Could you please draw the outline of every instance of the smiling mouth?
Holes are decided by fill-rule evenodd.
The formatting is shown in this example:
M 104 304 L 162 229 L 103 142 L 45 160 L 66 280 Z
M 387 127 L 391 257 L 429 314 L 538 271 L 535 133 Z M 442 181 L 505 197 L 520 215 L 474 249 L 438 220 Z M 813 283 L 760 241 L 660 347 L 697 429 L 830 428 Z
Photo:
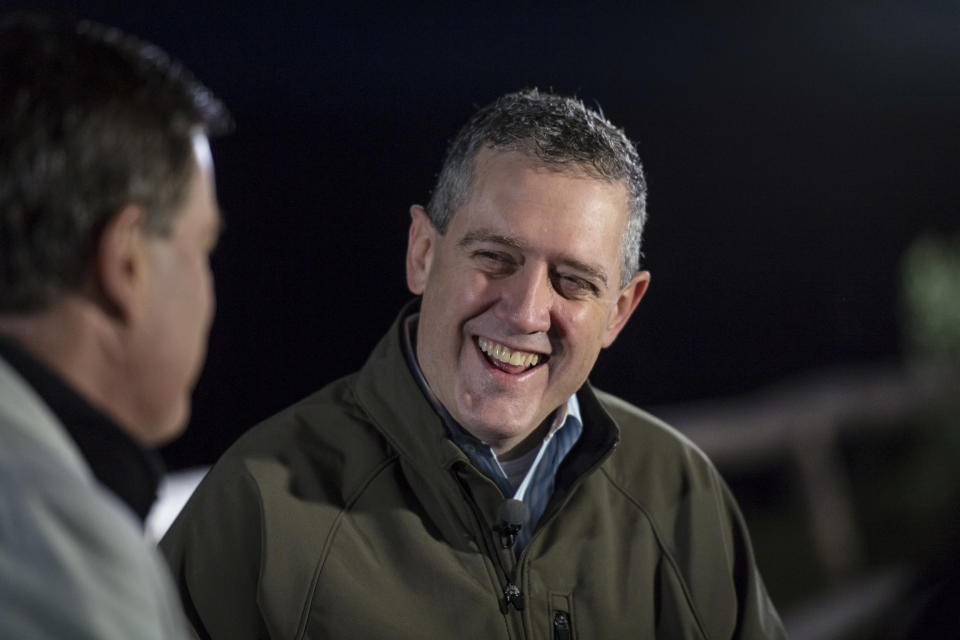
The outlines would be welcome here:
M 511 373 L 520 373 L 547 361 L 549 355 L 510 349 L 506 346 L 478 336 L 476 340 L 480 351 L 484 353 L 488 361 L 499 369 Z

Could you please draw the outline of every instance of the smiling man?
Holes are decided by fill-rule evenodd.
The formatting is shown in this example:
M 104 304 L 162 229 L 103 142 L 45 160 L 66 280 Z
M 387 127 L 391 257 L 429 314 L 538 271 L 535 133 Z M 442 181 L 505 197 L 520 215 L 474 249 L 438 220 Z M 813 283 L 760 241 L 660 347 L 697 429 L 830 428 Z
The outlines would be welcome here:
M 476 154 L 472 193 L 441 233 L 423 207 L 413 206 L 407 267 L 409 289 L 423 295 L 417 339 L 416 359 L 432 391 L 461 427 L 490 446 L 500 460 L 513 459 L 534 448 L 544 439 L 551 415 L 585 382 L 601 348 L 611 344 L 644 294 L 650 275 L 621 266 L 620 246 L 628 218 L 629 196 L 623 183 L 600 180 L 581 167 L 562 172 L 532 160 L 523 152 L 485 149 Z
M 407 284 L 421 298 L 405 308 L 362 370 L 321 390 L 249 432 L 215 465 L 162 543 L 199 636 L 221 638 L 778 638 L 784 633 L 754 563 L 750 541 L 734 501 L 712 465 L 684 437 L 633 406 L 592 388 L 587 379 L 601 349 L 611 345 L 641 300 L 651 278 L 638 264 L 647 190 L 635 148 L 620 130 L 574 99 L 530 91 L 507 95 L 477 112 L 452 141 L 429 205 L 412 207 L 406 265 Z

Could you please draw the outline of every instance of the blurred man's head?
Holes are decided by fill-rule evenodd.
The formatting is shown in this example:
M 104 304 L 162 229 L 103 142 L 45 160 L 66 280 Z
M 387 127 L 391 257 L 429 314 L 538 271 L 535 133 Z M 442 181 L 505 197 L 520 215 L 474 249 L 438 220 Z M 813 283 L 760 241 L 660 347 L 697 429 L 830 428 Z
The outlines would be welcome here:
M 187 422 L 189 395 L 200 369 L 213 310 L 213 286 L 207 260 L 220 228 L 207 135 L 222 133 L 232 125 L 224 106 L 182 66 L 155 47 L 93 22 L 74 24 L 32 16 L 13 16 L 0 20 L 0 329 L 19 339 L 140 440 L 149 444 L 169 439 Z M 55 339 L 57 323 L 78 334 L 68 342 Z M 97 382 L 103 368 L 110 372 Z M 112 389 L 100 388 L 107 379 Z
M 422 297 L 416 349 L 419 364 L 434 394 L 459 423 L 505 458 L 520 455 L 539 440 L 538 427 L 584 383 L 600 351 L 614 341 L 646 290 L 650 274 L 639 270 L 640 237 L 645 216 L 645 185 L 636 150 L 623 132 L 578 101 L 534 91 L 508 95 L 476 113 L 453 140 L 428 208 L 413 206 L 407 262 L 408 286 Z

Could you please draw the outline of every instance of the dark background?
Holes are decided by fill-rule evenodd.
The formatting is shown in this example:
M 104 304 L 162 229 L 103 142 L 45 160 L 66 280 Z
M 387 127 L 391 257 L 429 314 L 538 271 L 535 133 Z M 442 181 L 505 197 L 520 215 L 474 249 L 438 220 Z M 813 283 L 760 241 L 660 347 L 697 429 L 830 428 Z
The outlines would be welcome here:
M 52 8 L 112 24 L 155 43 L 179 58 L 223 99 L 238 121 L 234 135 L 213 141 L 220 199 L 229 225 L 214 258 L 219 304 L 206 368 L 197 390 L 189 432 L 163 452 L 171 469 L 211 462 L 248 427 L 319 387 L 358 368 L 408 296 L 402 272 L 409 204 L 426 202 L 447 141 L 473 110 L 503 93 L 532 85 L 577 95 L 601 109 L 636 141 L 648 172 L 650 221 L 645 234 L 645 263 L 654 276 L 649 294 L 614 347 L 602 355 L 592 378 L 596 384 L 645 407 L 741 393 L 823 367 L 898 359 L 898 262 L 918 233 L 957 231 L 960 123 L 960 7 L 957 3 L 847 2 L 720 8 L 711 3 L 672 3 L 675 7 L 576 7 L 560 4 L 458 6 L 279 4 L 249 1 L 215 7 L 194 3 L 122 4 L 34 2 L 32 8 Z

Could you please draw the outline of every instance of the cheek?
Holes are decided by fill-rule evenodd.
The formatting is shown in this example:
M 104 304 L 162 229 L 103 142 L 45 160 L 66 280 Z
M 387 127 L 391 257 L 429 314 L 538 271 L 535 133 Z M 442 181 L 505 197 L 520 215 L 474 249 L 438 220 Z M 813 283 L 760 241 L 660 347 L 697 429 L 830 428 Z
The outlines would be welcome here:
M 435 317 L 442 318 L 445 325 L 452 325 L 458 328 L 466 321 L 482 312 L 496 296 L 495 285 L 479 274 L 467 272 L 453 272 L 441 281 L 434 281 L 424 294 L 424 308 L 428 307 Z
M 479 274 L 471 274 L 462 280 L 459 287 L 452 293 L 463 321 L 481 314 L 495 304 L 501 297 L 501 283 L 487 278 Z
M 180 354 L 178 358 L 187 375 L 187 379 L 192 386 L 205 358 L 208 338 L 213 319 L 215 304 L 213 277 L 208 265 L 205 260 L 194 265 L 184 276 L 188 279 L 182 283 L 184 288 L 178 311 L 179 315 L 180 333 L 177 337 L 181 342 L 179 349 Z
M 215 295 L 213 275 L 208 261 L 205 256 L 188 255 L 181 258 L 182 268 L 177 278 L 181 288 L 180 296 L 184 306 L 188 307 L 187 312 L 195 316 L 211 317 L 215 306 Z
M 579 305 L 575 308 L 563 310 L 557 314 L 555 325 L 557 338 L 566 341 L 570 350 L 578 353 L 580 357 L 588 357 L 592 359 L 601 348 L 606 334 L 606 328 L 609 317 L 609 310 L 603 305 Z
M 169 326 L 166 330 L 170 332 L 168 339 L 177 343 L 170 345 L 172 358 L 176 352 L 176 359 L 184 366 L 191 369 L 196 366 L 195 361 L 203 356 L 210 327 L 212 323 L 215 303 L 212 273 L 205 259 L 201 259 L 183 254 L 177 262 L 175 272 L 169 280 L 167 294 L 161 302 L 165 307 L 162 313 L 168 320 Z
M 206 317 L 206 324 L 208 327 L 212 320 L 216 307 L 216 303 L 215 282 L 213 274 L 205 260 L 201 266 L 198 279 L 199 285 L 199 295 L 200 299 L 198 303 L 203 309 Z

